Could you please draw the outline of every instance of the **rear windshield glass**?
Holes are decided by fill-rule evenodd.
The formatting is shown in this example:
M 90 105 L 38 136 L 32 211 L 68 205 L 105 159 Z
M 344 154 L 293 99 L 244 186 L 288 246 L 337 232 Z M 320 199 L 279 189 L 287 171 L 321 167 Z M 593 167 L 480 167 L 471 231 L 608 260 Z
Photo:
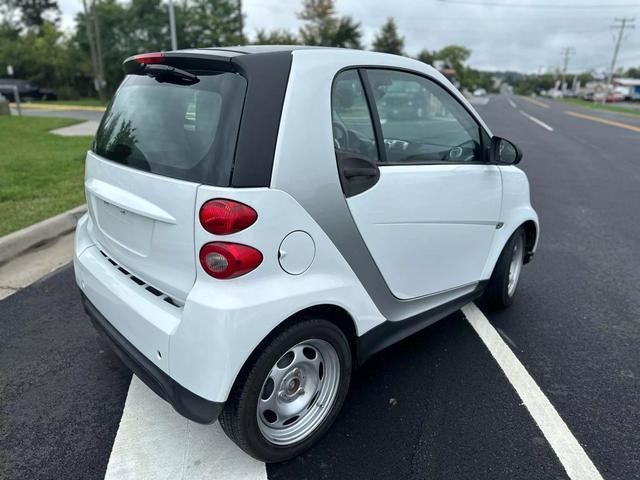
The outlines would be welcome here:
M 94 152 L 103 157 L 130 167 L 174 178 L 219 186 L 229 186 L 233 164 L 233 159 L 246 87 L 246 80 L 238 74 L 226 72 L 195 72 L 200 80 L 192 86 L 161 82 L 152 77 L 137 75 L 130 75 L 126 77 L 106 111 L 97 133 L 94 145 Z

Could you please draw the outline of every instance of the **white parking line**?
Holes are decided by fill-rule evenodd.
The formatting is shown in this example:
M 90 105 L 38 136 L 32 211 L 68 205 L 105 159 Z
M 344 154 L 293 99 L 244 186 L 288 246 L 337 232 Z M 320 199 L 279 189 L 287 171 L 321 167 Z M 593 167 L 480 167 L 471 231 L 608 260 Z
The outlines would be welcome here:
M 602 477 L 584 450 L 555 409 L 536 383 L 484 315 L 475 304 L 471 303 L 461 309 L 468 321 L 484 343 L 514 388 L 559 459 L 571 480 L 602 480 Z
M 521 114 L 535 123 L 548 130 L 552 132 L 553 128 L 535 117 L 532 116 L 525 112 L 521 110 L 519 110 Z
M 267 480 L 266 465 L 248 456 L 226 437 L 219 425 L 201 425 L 184 419 L 137 378 L 133 375 L 122 416 L 105 475 L 105 480 L 148 479 L 190 479 Z M 556 454 L 571 480 L 603 480 L 601 475 L 553 406 L 500 335 L 474 303 L 469 303 L 462 310 L 468 321 L 493 356 Z
M 517 106 L 513 100 L 509 98 L 508 101 L 509 103 L 513 108 L 517 108 Z
M 267 480 L 266 465 L 248 456 L 226 437 L 219 425 L 201 425 L 185 419 L 175 412 L 170 405 L 161 399 L 137 378 L 133 375 L 122 417 L 105 474 L 105 480 L 184 479 Z

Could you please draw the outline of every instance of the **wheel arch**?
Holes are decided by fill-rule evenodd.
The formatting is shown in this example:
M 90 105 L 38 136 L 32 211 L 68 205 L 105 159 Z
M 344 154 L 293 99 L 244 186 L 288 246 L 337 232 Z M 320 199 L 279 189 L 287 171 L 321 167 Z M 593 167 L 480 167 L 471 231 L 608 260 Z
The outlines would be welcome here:
M 354 319 L 350 313 L 344 308 L 335 304 L 325 303 L 306 307 L 292 314 L 273 328 L 256 346 L 245 360 L 234 380 L 231 391 L 237 387 L 238 383 L 242 381 L 255 361 L 262 349 L 277 336 L 280 332 L 296 322 L 304 319 L 317 318 L 321 318 L 334 324 L 345 334 L 350 346 L 353 367 L 357 366 L 358 353 L 357 330 Z
M 503 227 L 496 230 L 493 242 L 493 246 L 486 261 L 482 275 L 480 280 L 485 280 L 489 279 L 494 269 L 500 255 L 509 239 L 518 228 L 524 228 L 525 234 L 526 255 L 525 264 L 530 261 L 537 247 L 539 234 L 539 229 L 538 218 L 532 208 L 529 207 L 513 213 L 510 220 L 504 223 Z

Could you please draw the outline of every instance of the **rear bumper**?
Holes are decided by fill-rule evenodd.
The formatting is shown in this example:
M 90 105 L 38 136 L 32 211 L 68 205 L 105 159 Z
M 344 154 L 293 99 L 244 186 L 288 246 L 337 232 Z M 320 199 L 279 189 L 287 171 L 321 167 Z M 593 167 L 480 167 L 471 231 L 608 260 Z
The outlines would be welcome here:
M 176 411 L 185 417 L 196 422 L 208 424 L 216 421 L 225 403 L 206 400 L 183 387 L 176 382 L 149 360 L 118 332 L 87 298 L 83 293 L 82 298 L 85 310 L 97 330 L 102 334 L 119 358 L 150 388 L 158 395 L 172 405 Z

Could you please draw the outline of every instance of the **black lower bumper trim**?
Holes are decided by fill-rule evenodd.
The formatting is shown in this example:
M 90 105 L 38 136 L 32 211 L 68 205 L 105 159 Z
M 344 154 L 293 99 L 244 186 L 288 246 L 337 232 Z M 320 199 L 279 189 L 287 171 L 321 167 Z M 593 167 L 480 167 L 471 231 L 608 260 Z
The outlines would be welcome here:
M 216 421 L 224 405 L 222 402 L 212 402 L 201 397 L 181 386 L 149 360 L 126 339 L 123 335 L 118 332 L 87 298 L 83 293 L 82 298 L 85 309 L 95 327 L 106 339 L 114 351 L 127 367 L 131 370 L 150 388 L 162 398 L 171 404 L 178 413 L 195 422 L 206 424 Z

